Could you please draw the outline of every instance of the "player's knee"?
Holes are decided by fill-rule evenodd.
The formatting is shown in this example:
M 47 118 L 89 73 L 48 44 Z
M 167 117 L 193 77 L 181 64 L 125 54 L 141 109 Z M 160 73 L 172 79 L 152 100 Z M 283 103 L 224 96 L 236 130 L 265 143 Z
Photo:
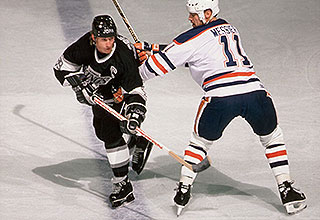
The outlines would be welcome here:
M 266 148 L 272 145 L 279 144 L 284 144 L 284 140 L 282 131 L 280 127 L 278 125 L 270 134 L 262 136 L 258 136 L 260 137 L 260 141 L 265 148 L 266 146 Z
M 214 141 L 210 141 L 205 139 L 201 137 L 195 133 L 193 132 L 190 139 L 190 145 L 193 145 L 201 148 L 206 152 L 208 151 L 213 142 Z

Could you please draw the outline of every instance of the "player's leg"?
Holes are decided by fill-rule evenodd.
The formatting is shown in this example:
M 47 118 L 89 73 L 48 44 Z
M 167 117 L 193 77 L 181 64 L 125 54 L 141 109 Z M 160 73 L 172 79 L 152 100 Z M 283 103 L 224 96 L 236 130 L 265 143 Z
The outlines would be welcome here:
M 245 115 L 243 115 L 250 124 L 257 135 L 259 135 L 261 143 L 265 148 L 265 154 L 271 169 L 274 175 L 278 185 L 282 202 L 289 214 L 292 214 L 306 208 L 305 200 L 306 198 L 304 194 L 292 186 L 293 182 L 290 176 L 288 155 L 287 154 L 287 150 L 284 142 L 283 133 L 277 122 L 277 118 L 276 111 L 271 98 L 266 92 L 262 91 L 260 92 L 256 92 L 248 96 L 248 108 Z
M 203 98 L 200 104 L 194 126 L 194 131 L 191 136 L 190 143 L 186 148 L 184 154 L 184 160 L 191 164 L 199 164 L 206 156 L 208 151 L 214 140 L 218 140 L 222 135 L 223 131 L 233 118 L 237 116 L 237 103 L 236 98 L 232 97 L 233 98 L 211 98 Z M 184 166 L 181 167 L 181 175 L 174 201 L 177 207 L 177 215 L 180 215 L 182 210 L 189 202 L 191 198 L 191 188 L 197 174 Z
M 128 177 L 128 170 L 130 159 L 129 150 L 127 145 L 125 141 L 122 136 L 119 126 L 119 121 L 111 115 L 103 110 L 98 106 L 94 106 L 93 109 L 94 116 L 93 123 L 97 137 L 105 143 L 106 153 L 111 168 L 114 176 L 112 179 L 113 187 L 112 193 L 110 194 L 109 199 L 112 207 L 116 207 L 120 206 L 125 203 L 130 202 L 134 200 L 133 189 L 132 185 Z M 118 106 L 114 106 L 115 110 Z
M 143 137 L 141 136 L 133 135 L 129 138 L 128 142 L 128 146 L 130 150 L 130 154 L 132 150 L 132 169 L 138 174 L 140 174 L 142 171 L 148 159 L 152 149 L 153 145 L 152 143 Z

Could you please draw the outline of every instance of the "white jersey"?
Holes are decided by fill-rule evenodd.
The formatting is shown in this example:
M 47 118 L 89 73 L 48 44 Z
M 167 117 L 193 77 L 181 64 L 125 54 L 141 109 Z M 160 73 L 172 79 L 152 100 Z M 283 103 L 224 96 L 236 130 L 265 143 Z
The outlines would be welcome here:
M 256 75 L 252 64 L 242 47 L 238 30 L 223 19 L 219 19 L 206 25 L 199 26 L 191 29 L 183 33 L 176 38 L 162 51 L 153 55 L 139 67 L 141 77 L 145 81 L 156 76 L 162 76 L 173 70 L 178 66 L 188 66 L 190 70 L 192 77 L 205 93 L 205 97 L 220 97 L 246 93 L 259 90 L 265 90 L 259 79 Z

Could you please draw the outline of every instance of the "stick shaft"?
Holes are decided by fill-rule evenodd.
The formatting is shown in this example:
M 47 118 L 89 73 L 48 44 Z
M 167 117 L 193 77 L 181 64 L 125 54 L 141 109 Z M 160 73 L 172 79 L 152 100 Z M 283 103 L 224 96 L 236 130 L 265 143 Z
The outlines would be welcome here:
M 161 149 L 165 149 L 168 153 L 171 156 L 180 163 L 185 166 L 193 172 L 192 165 L 188 163 L 172 151 L 160 143 L 158 142 L 149 135 L 145 133 L 142 129 L 138 127 L 136 130 L 139 133 L 145 138 L 157 146 Z M 94 95 L 93 97 L 93 101 L 101 107 L 108 111 L 110 113 L 114 116 L 121 121 L 126 120 L 127 120 L 124 116 L 119 113 L 112 108 L 101 100 L 98 96 Z
M 139 40 L 137 36 L 129 22 L 129 21 L 125 15 L 120 5 L 117 0 L 112 0 L 112 1 L 114 4 L 117 10 L 125 24 L 129 31 L 135 42 L 139 42 Z

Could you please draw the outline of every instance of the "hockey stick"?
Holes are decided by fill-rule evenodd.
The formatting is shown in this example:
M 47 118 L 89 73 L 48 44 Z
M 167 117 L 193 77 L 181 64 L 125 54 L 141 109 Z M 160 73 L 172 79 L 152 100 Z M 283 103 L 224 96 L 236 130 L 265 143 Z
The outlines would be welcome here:
M 136 43 L 140 41 L 139 40 L 137 36 L 129 22 L 122 9 L 120 5 L 117 0 L 112 0 L 112 1 L 114 4 L 121 17 L 129 31 L 132 37 Z
M 194 172 L 200 172 L 210 167 L 211 163 L 210 159 L 207 157 L 199 163 L 198 164 L 194 164 L 192 165 L 187 162 L 181 158 L 175 153 L 154 139 L 140 128 L 139 127 L 135 130 L 145 138 L 161 149 L 163 149 L 167 151 L 170 156 L 171 156 L 180 163 L 185 166 L 189 169 Z M 126 120 L 128 119 L 116 111 L 104 102 L 99 96 L 95 95 L 93 95 L 92 100 L 101 107 L 106 110 L 114 116 L 121 121 Z
M 151 142 L 157 146 L 161 149 L 165 149 L 169 154 L 171 156 L 177 160 L 180 163 L 184 165 L 189 169 L 195 172 L 200 172 L 206 169 L 211 166 L 211 161 L 209 157 L 208 156 L 198 164 L 192 165 L 188 163 L 163 145 L 156 141 L 148 135 L 142 130 L 142 129 L 138 128 L 136 130 L 144 137 Z M 129 31 L 132 37 L 136 43 L 140 41 L 137 36 L 124 13 L 120 5 L 117 0 L 112 0 L 117 10 Z M 104 103 L 103 102 L 100 98 L 96 96 L 94 97 L 93 98 L 94 102 L 100 105 L 100 106 L 108 111 L 120 120 L 128 120 L 120 114 Z M 101 105 L 105 104 L 105 107 Z

